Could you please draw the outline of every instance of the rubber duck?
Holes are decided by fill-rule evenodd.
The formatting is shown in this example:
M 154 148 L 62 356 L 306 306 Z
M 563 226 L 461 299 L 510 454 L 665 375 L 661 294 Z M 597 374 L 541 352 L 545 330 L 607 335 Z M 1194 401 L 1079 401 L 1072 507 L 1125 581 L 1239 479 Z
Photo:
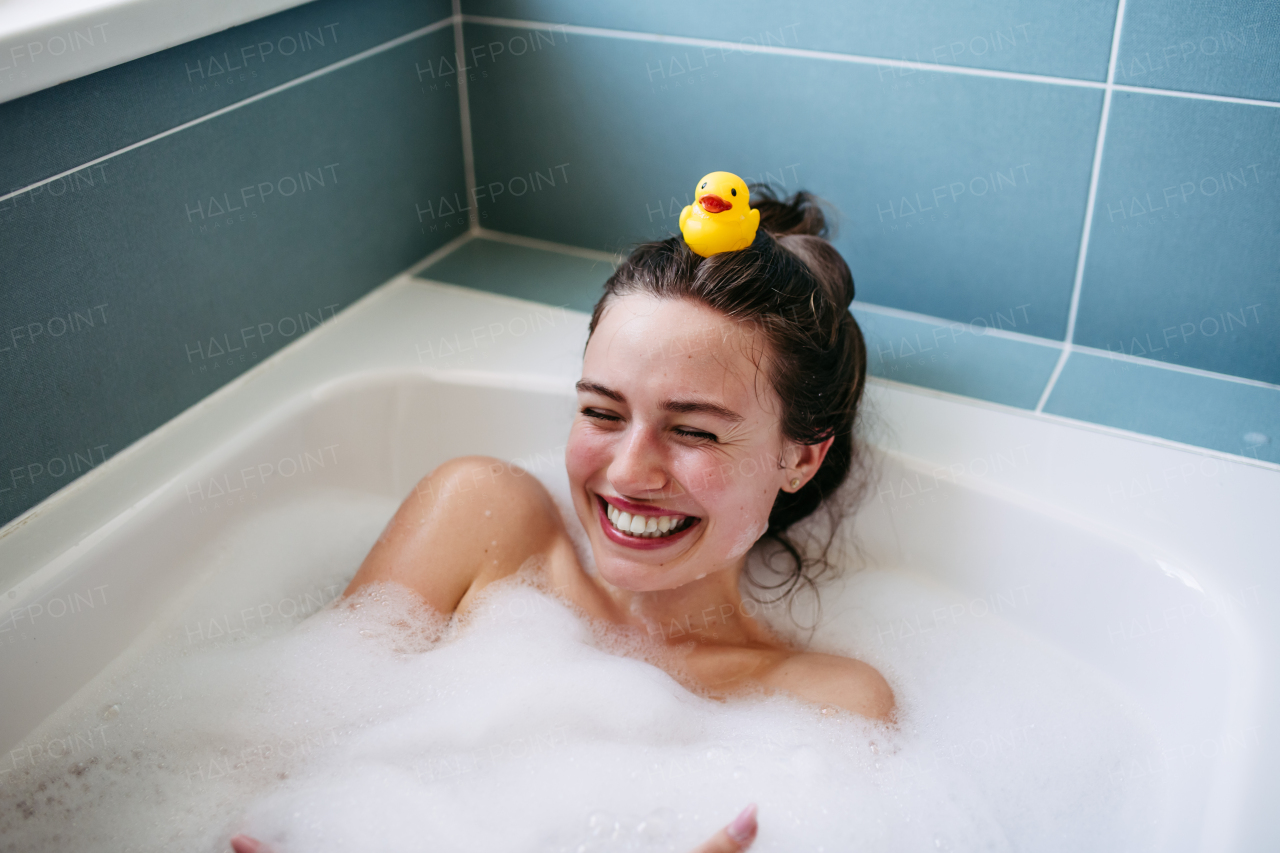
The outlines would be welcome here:
M 680 216 L 680 228 L 686 242 L 692 251 L 704 257 L 719 253 L 741 250 L 752 245 L 759 223 L 759 211 L 749 206 L 749 189 L 738 175 L 723 171 L 716 171 L 706 175 L 699 181 L 695 190 L 695 203 L 684 207 Z

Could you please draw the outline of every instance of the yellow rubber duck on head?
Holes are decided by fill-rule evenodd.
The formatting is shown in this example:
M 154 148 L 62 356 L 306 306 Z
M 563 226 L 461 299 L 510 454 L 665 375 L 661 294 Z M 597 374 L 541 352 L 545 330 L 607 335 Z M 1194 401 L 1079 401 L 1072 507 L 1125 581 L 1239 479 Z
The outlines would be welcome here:
M 697 254 L 706 257 L 719 253 L 741 250 L 752 245 L 759 223 L 759 211 L 749 206 L 749 191 L 744 181 L 737 175 L 722 170 L 707 174 L 699 181 L 695 190 L 695 203 L 684 207 L 680 216 L 680 229 L 688 246 Z

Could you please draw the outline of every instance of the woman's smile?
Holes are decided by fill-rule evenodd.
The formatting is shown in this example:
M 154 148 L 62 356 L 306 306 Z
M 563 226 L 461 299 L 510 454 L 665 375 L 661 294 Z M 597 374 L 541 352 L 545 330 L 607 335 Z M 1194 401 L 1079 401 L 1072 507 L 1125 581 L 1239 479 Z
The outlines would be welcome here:
M 683 540 L 702 521 L 698 517 L 631 502 L 617 496 L 605 497 L 596 493 L 595 498 L 598 505 L 597 518 L 606 537 L 613 542 L 626 547 L 644 550 L 654 550 L 671 546 Z
M 760 342 L 738 324 L 707 307 L 688 300 L 665 300 L 638 294 L 618 298 L 603 315 L 586 349 L 582 380 L 578 383 L 579 413 L 569 438 L 566 460 L 578 514 L 593 541 L 601 579 L 615 586 L 636 592 L 675 587 L 714 572 L 739 568 L 747 549 L 738 545 L 745 539 L 753 542 L 764 527 L 785 475 L 777 461 L 783 453 L 775 395 L 762 377 Z

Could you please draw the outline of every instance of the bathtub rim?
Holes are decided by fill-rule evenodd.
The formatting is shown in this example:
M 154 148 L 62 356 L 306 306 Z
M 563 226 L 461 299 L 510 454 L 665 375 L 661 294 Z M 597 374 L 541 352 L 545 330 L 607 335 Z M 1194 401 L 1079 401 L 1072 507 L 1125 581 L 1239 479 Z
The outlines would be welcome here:
M 0 577 L 0 591 L 36 593 L 60 566 L 70 563 L 166 492 L 192 463 L 225 444 L 228 437 L 251 431 L 265 419 L 284 417 L 284 412 L 350 385 L 409 373 L 452 384 L 516 388 L 538 392 L 571 395 L 572 376 L 560 366 L 534 360 L 532 372 L 424 367 L 402 356 L 397 359 L 375 354 L 362 363 L 309 367 L 310 356 L 322 348 L 341 349 L 347 340 L 381 328 L 381 323 L 405 307 L 400 302 L 417 303 L 417 310 L 436 310 L 438 300 L 470 306 L 481 312 L 505 306 L 543 306 L 537 303 L 401 275 L 366 295 L 328 323 L 295 341 L 106 461 L 0 529 L 0 553 L 6 556 L 24 541 L 53 540 L 53 553 L 30 555 L 18 572 L 17 584 Z M 881 379 L 871 379 L 871 397 L 896 406 L 931 405 L 952 411 L 985 412 L 988 416 L 1021 415 L 1019 421 L 1003 418 L 1000 423 L 1051 431 L 1067 425 L 1066 437 L 1093 434 L 1106 443 L 1122 437 L 1145 445 L 1218 460 L 1266 481 L 1271 490 L 1280 495 L 1280 478 L 1265 475 L 1279 466 L 1064 418 L 1042 418 L 1023 410 Z M 1242 768 L 1215 799 L 1212 819 L 1206 816 L 1204 832 L 1212 826 L 1239 830 L 1238 817 L 1251 797 L 1245 788 L 1265 757 L 1251 756 L 1252 768 Z M 1270 627 L 1270 637 L 1257 636 L 1258 624 L 1250 624 L 1248 672 L 1264 672 L 1257 642 L 1277 648 L 1280 632 Z M 1243 725 L 1261 718 L 1263 685 L 1254 681 L 1255 692 L 1229 700 L 1229 706 L 1248 710 Z M 58 527 L 67 513 L 89 529 L 78 536 L 62 536 Z M 1160 540 L 1137 534 L 1142 550 L 1150 551 Z M 281 383 L 295 390 L 287 398 L 270 397 Z M 574 312 L 574 319 L 585 329 L 586 315 Z M 118 480 L 131 488 L 114 490 L 109 487 Z M 1132 538 L 1127 532 L 1119 541 L 1131 548 Z M 1112 529 L 1097 532 L 1117 542 Z M 1001 487 L 997 496 L 1008 501 L 1007 489 Z M 1050 496 L 1049 505 L 1064 511 Z

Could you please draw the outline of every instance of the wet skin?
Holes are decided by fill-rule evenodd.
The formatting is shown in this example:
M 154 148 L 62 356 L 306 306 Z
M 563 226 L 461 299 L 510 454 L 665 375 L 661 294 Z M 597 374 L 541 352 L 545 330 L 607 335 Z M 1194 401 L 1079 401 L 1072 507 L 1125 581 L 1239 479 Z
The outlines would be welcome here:
M 764 530 L 777 491 L 800 489 L 816 471 L 831 442 L 804 446 L 784 439 L 779 428 L 779 403 L 768 380 L 769 354 L 758 332 L 694 302 L 635 294 L 613 300 L 586 347 L 577 408 L 565 452 L 573 506 L 588 536 L 597 569 L 594 576 L 584 570 L 553 501 L 537 479 L 496 459 L 467 456 L 446 462 L 425 478 L 403 503 L 344 594 L 373 581 L 390 580 L 416 590 L 433 609 L 463 618 L 487 584 L 512 575 L 535 556 L 545 585 L 592 618 L 637 630 L 669 650 L 670 674 L 690 688 L 721 699 L 748 688 L 785 691 L 813 703 L 832 705 L 876 720 L 891 721 L 895 705 L 892 691 L 876 669 L 853 659 L 795 649 L 750 614 L 737 588 L 748 550 Z M 679 519 L 688 526 L 668 538 L 637 537 L 617 530 L 609 521 L 609 505 L 629 514 Z
M 416 591 L 432 609 L 465 621 L 486 586 L 525 569 L 542 585 L 595 620 L 639 631 L 667 651 L 664 668 L 687 688 L 722 700 L 745 690 L 783 691 L 815 704 L 835 706 L 879 721 L 893 721 L 893 691 L 874 668 L 857 660 L 795 649 L 750 614 L 737 589 L 748 550 L 764 530 L 777 491 L 800 489 L 817 470 L 831 442 L 808 446 L 785 441 L 779 429 L 779 403 L 768 381 L 768 354 L 757 333 L 693 302 L 633 295 L 614 300 L 588 343 L 578 392 L 578 408 L 565 451 L 573 505 L 589 539 L 597 573 L 585 571 L 553 499 L 533 476 L 498 459 L 476 456 L 449 460 L 423 479 L 400 506 L 344 593 L 345 598 L 368 583 L 391 581 Z M 736 853 L 751 846 L 758 830 L 754 805 L 691 853 Z M 609 505 L 634 516 L 678 519 L 679 533 L 664 539 L 626 534 L 610 523 Z M 270 853 L 258 840 L 241 835 L 231 839 L 235 853 Z

